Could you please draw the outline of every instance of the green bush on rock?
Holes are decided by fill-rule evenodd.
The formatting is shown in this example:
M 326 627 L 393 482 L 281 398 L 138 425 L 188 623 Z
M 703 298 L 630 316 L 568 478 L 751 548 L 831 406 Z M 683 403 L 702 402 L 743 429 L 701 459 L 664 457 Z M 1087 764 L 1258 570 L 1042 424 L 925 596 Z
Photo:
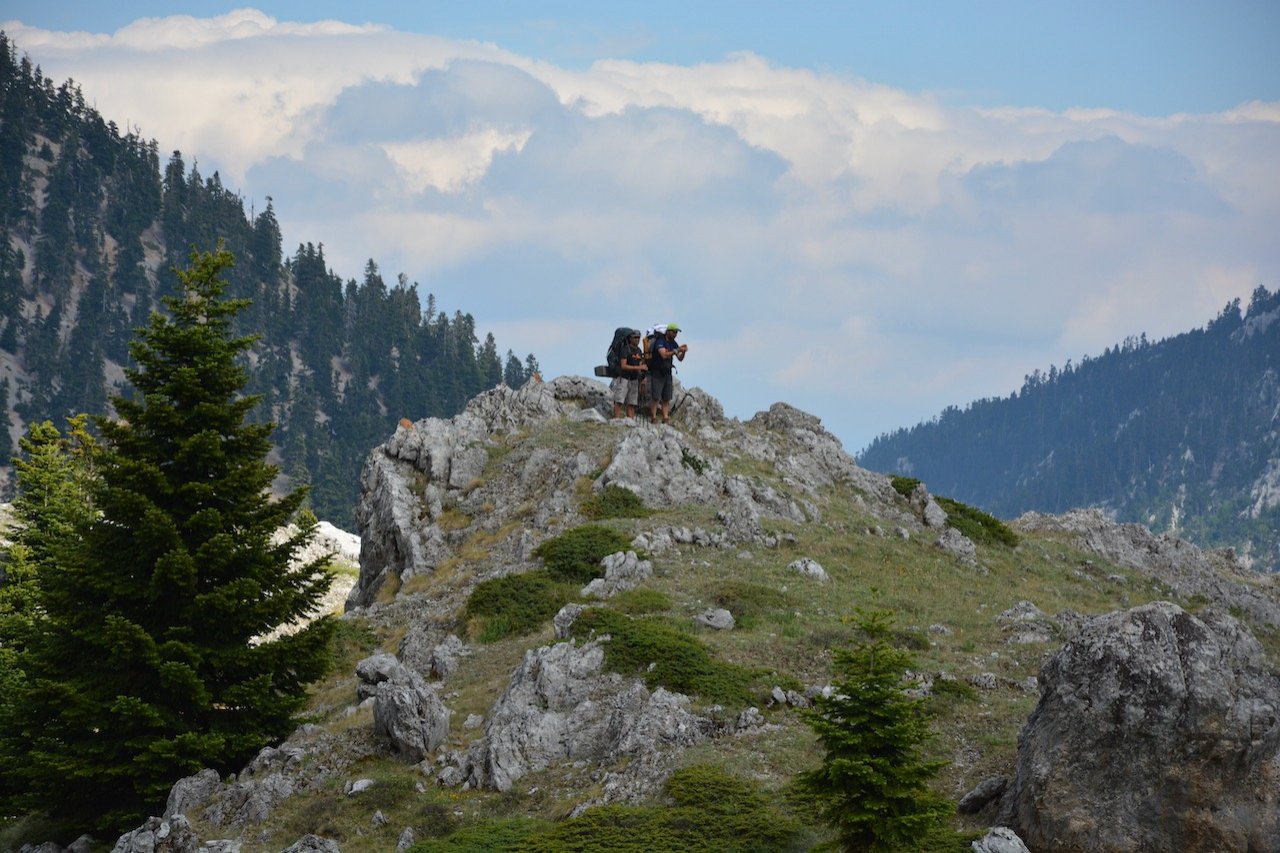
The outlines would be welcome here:
M 594 520 L 617 518 L 643 518 L 651 515 L 651 510 L 646 507 L 641 497 L 631 490 L 615 485 L 609 485 L 603 490 L 584 501 L 582 507 L 583 514 Z
M 473 632 L 479 642 L 486 643 L 532 632 L 554 616 L 572 597 L 572 590 L 568 585 L 555 581 L 544 569 L 484 580 L 471 593 L 464 610 L 467 619 L 478 621 Z
M 582 612 L 573 624 L 572 634 L 580 638 L 609 635 L 610 640 L 604 644 L 606 668 L 627 675 L 641 676 L 650 688 L 661 686 L 673 691 L 696 694 L 706 700 L 734 707 L 742 707 L 752 704 L 753 698 L 749 686 L 753 676 L 749 670 L 736 665 L 715 660 L 705 645 L 697 638 L 670 625 L 651 619 L 633 618 L 607 608 L 592 608 Z
M 546 540 L 535 549 L 534 556 L 543 559 L 547 571 L 552 578 L 570 583 L 584 584 L 602 575 L 600 561 L 611 554 L 630 549 L 630 542 L 626 537 L 614 530 L 600 525 L 585 525 L 570 530 L 559 536 Z

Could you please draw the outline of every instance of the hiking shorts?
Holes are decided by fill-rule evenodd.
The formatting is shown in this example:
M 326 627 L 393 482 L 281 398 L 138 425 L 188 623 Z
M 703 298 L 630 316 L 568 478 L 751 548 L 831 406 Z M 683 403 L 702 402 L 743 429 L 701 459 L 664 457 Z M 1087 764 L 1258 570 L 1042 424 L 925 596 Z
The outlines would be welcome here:
M 635 406 L 638 402 L 640 381 L 636 379 L 622 377 L 614 377 L 611 382 L 610 386 L 612 401 L 616 403 Z
M 655 402 L 670 402 L 673 397 L 673 374 L 664 374 L 649 373 L 649 398 Z

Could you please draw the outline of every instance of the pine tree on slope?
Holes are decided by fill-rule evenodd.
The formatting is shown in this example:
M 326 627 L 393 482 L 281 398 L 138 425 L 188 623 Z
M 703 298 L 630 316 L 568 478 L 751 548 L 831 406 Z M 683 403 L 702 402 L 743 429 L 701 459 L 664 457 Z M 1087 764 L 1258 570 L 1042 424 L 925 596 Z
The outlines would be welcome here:
M 836 831 L 839 849 L 847 851 L 888 851 L 925 849 L 926 840 L 946 833 L 945 820 L 954 810 L 951 804 L 927 786 L 945 763 L 926 759 L 921 748 L 931 735 L 923 701 L 905 694 L 901 681 L 914 662 L 910 653 L 891 644 L 889 616 L 883 611 L 861 613 L 857 625 L 864 637 L 849 649 L 836 651 L 835 662 L 838 678 L 831 696 L 819 696 L 809 722 L 826 751 L 822 766 L 799 777 L 799 786 L 815 797 L 825 821 Z
M 291 519 L 305 497 L 299 490 L 275 501 L 267 494 L 277 470 L 264 462 L 272 425 L 245 423 L 256 398 L 238 396 L 247 374 L 235 361 L 252 339 L 231 337 L 231 321 L 247 302 L 221 298 L 226 285 L 219 276 L 234 260 L 221 250 L 193 256 L 190 269 L 179 273 L 182 292 L 166 301 L 172 317 L 155 316 L 130 347 L 138 366 L 129 376 L 138 395 L 113 401 L 121 420 L 99 420 L 105 443 L 95 504 L 100 516 L 83 531 L 82 547 L 40 581 L 46 618 L 23 663 L 31 681 L 21 706 L 22 733 L 30 745 L 19 775 L 25 792 L 18 804 L 32 811 L 53 811 L 73 824 L 119 831 L 160 810 L 171 783 L 204 767 L 235 770 L 264 745 L 289 733 L 305 698 L 305 685 L 323 674 L 333 623 L 325 618 L 294 634 L 258 644 L 253 639 L 312 610 L 330 583 L 319 562 L 291 569 L 290 558 L 312 537 L 310 527 L 282 543 L 272 544 L 272 534 Z

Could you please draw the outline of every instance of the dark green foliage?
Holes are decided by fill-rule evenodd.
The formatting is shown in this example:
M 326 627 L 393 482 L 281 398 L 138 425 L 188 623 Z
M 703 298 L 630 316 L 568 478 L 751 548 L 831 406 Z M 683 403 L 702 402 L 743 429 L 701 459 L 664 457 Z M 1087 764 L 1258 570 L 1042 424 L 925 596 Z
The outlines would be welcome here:
M 909 497 L 921 482 L 919 479 L 896 475 L 891 476 L 891 484 L 894 490 L 905 497 Z
M 591 608 L 581 613 L 572 625 L 573 636 L 584 638 L 608 634 L 611 639 L 604 645 L 607 668 L 625 675 L 642 677 L 650 688 L 661 686 L 673 691 L 698 695 L 708 702 L 718 703 L 733 707 L 744 707 L 753 703 L 751 688 L 753 673 L 739 666 L 715 660 L 704 643 L 691 634 L 656 620 L 630 617 L 607 608 Z
M 687 448 L 682 447 L 681 452 L 681 462 L 683 466 L 690 469 L 697 475 L 701 475 L 707 467 L 707 463 L 694 453 Z
M 664 789 L 671 803 L 651 806 L 608 806 L 590 809 L 578 817 L 550 825 L 526 820 L 487 822 L 463 828 L 446 839 L 422 842 L 411 848 L 414 853 L 515 853 L 656 853 L 744 853 L 803 849 L 804 836 L 797 823 L 773 807 L 755 784 L 736 778 L 717 766 L 697 765 L 674 771 Z
M 26 746 L 20 729 L 12 723 L 21 709 L 22 698 L 28 683 L 25 653 L 40 631 L 42 619 L 42 577 L 55 570 L 80 528 L 92 518 L 93 508 L 90 493 L 95 481 L 98 446 L 86 428 L 86 419 L 81 416 L 69 419 L 65 438 L 50 422 L 34 423 L 20 442 L 22 456 L 15 461 L 19 489 L 13 504 L 13 526 L 3 550 L 3 573 L 0 577 L 0 767 L 15 756 L 23 756 Z M 0 805 L 22 792 L 17 775 L 3 772 L 0 776 Z
M 464 612 L 468 619 L 478 619 L 481 623 L 476 635 L 479 642 L 485 643 L 532 632 L 549 620 L 572 598 L 572 587 L 554 580 L 546 570 L 538 570 L 481 581 L 473 591 L 468 599 Z
M 127 345 L 133 326 L 144 324 L 162 297 L 180 292 L 180 281 L 169 269 L 183 265 L 188 248 L 222 242 L 241 262 L 227 273 L 229 296 L 253 301 L 233 322 L 237 334 L 256 335 L 245 392 L 259 400 L 246 417 L 260 424 L 279 417 L 280 432 L 273 437 L 293 486 L 310 485 L 309 500 L 320 516 L 354 530 L 360 466 L 369 450 L 385 440 L 401 417 L 452 416 L 472 397 L 502 381 L 519 388 L 538 366 L 531 354 L 523 363 L 509 352 L 505 369 L 494 337 L 479 334 L 471 314 L 438 312 L 431 295 L 422 304 L 416 287 L 402 275 L 387 283 L 371 260 L 361 280 L 345 281 L 328 268 L 322 247 L 303 243 L 291 259 L 284 253 L 272 198 L 261 211 L 247 210 L 240 195 L 175 152 L 162 165 L 157 145 L 102 119 L 71 82 L 56 88 L 0 33 L 0 347 L 15 355 L 32 379 L 23 388 L 11 388 L 6 412 L 18 409 L 28 423 L 61 418 L 68 412 L 105 413 L 109 392 L 133 393 L 106 383 L 129 359 Z M 48 176 L 43 209 L 36 203 L 34 157 L 45 158 Z M 158 269 L 148 263 L 148 250 L 158 245 L 165 259 Z M 29 257 L 12 247 L 20 242 L 33 246 Z M 107 253 L 103 237 L 114 239 L 117 251 Z M 72 302 L 77 280 L 86 284 Z
M 962 533 L 976 544 L 997 545 L 1016 547 L 1019 542 L 1017 535 L 1000 520 L 983 511 L 947 497 L 934 496 L 935 501 L 948 513 L 948 525 Z M 904 496 L 910 496 L 921 483 L 919 479 L 895 475 L 890 477 L 894 490 Z
M 13 445 L 10 430 L 11 421 L 9 401 L 10 393 L 10 387 L 8 379 L 2 379 L 0 383 L 0 460 L 7 460 L 13 455 Z
M 631 549 L 630 540 L 617 531 L 598 525 L 584 525 L 542 542 L 534 551 L 534 556 L 542 559 L 548 572 L 554 579 L 572 583 L 584 584 L 604 574 L 599 562 L 606 556 Z
M 51 809 L 77 827 L 117 831 L 160 811 L 172 782 L 203 767 L 236 770 L 259 749 L 293 730 L 308 684 L 324 672 L 334 620 L 326 617 L 291 635 L 260 643 L 253 639 L 310 611 L 328 589 L 329 579 L 319 562 L 292 568 L 288 562 L 311 539 L 310 527 L 278 545 L 270 540 L 302 504 L 300 491 L 273 500 L 268 493 L 277 471 L 265 462 L 271 425 L 245 422 L 257 400 L 240 395 L 247 376 L 237 360 L 251 341 L 232 335 L 231 322 L 247 303 L 223 298 L 228 252 L 193 255 L 191 268 L 177 274 L 183 296 L 168 300 L 170 317 L 155 315 L 131 347 L 137 366 L 129 375 L 139 397 L 113 400 L 121 420 L 98 420 L 103 439 L 93 494 L 94 515 L 54 549 L 53 560 L 39 568 L 41 620 L 18 662 L 27 679 L 13 713 L 0 723 L 5 745 L 22 742 L 21 756 L 0 756 L 21 789 L 8 804 L 19 810 Z
M 446 838 L 421 841 L 411 847 L 409 853 L 511 853 L 525 849 L 523 843 L 549 828 L 547 823 L 524 818 L 514 818 L 501 820 L 491 820 L 461 828 Z
M 614 518 L 644 518 L 652 513 L 644 504 L 640 496 L 628 489 L 615 485 L 609 485 L 583 502 L 582 511 L 587 518 L 594 520 Z
M 998 519 L 980 510 L 946 497 L 935 497 L 936 502 L 947 512 L 947 524 L 963 534 L 976 544 L 983 545 L 1001 545 L 1015 548 L 1019 542 L 1018 536 L 1006 525 Z
M 826 751 L 821 767 L 798 777 L 797 785 L 817 800 L 823 818 L 836 832 L 842 849 L 852 851 L 921 850 L 925 840 L 945 832 L 942 826 L 954 807 L 927 786 L 945 763 L 926 759 L 922 747 L 931 736 L 924 701 L 908 696 L 903 689 L 903 676 L 915 664 L 912 655 L 890 644 L 892 633 L 888 614 L 878 611 L 860 614 L 857 626 L 862 635 L 849 649 L 836 651 L 834 694 L 816 699 L 816 708 L 807 719 Z

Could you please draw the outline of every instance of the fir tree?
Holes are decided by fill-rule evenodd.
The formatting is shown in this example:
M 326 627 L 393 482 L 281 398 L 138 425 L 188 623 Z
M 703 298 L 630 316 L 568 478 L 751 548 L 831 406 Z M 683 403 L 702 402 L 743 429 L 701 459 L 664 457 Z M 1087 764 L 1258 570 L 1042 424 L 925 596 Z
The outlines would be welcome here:
M 95 478 L 98 445 L 87 429 L 87 418 L 83 415 L 69 419 L 65 438 L 50 421 L 34 423 L 20 442 L 22 456 L 14 460 L 18 491 L 12 505 L 12 526 L 3 550 L 3 568 L 0 572 L 0 767 L 17 767 L 26 749 L 19 730 L 5 724 L 13 720 L 26 683 L 21 657 L 41 623 L 41 576 L 57 569 L 63 550 L 73 542 L 77 531 L 92 517 L 91 491 Z M 18 789 L 16 775 L 5 772 L 0 775 L 0 802 L 6 802 Z
M 921 747 L 930 735 L 923 702 L 904 693 L 901 680 L 914 662 L 910 653 L 891 645 L 888 615 L 881 611 L 860 614 L 858 628 L 864 637 L 847 650 L 836 651 L 835 662 L 838 678 L 831 695 L 816 699 L 816 710 L 808 720 L 826 751 L 821 767 L 800 776 L 799 785 L 817 799 L 824 820 L 836 830 L 840 848 L 849 851 L 917 850 L 927 837 L 942 829 L 942 823 L 953 811 L 951 804 L 930 790 L 927 783 L 943 767 L 943 762 L 925 760 Z
M 165 300 L 172 316 L 154 315 L 130 347 L 138 368 L 128 372 L 138 396 L 113 399 L 121 420 L 98 420 L 104 439 L 94 500 L 95 514 L 54 570 L 40 573 L 43 622 L 19 661 L 28 678 L 16 715 L 3 730 L 28 745 L 15 772 L 21 788 L 13 803 L 30 811 L 53 810 L 77 826 L 121 830 L 160 810 L 172 782 L 201 768 L 236 769 L 263 746 L 290 733 L 303 703 L 305 685 L 323 673 L 333 623 L 326 617 L 293 634 L 262 643 L 255 639 L 308 613 L 317 603 L 330 583 L 319 562 L 290 569 L 290 559 L 311 538 L 311 527 L 276 545 L 271 535 L 291 519 L 306 497 L 300 490 L 273 500 L 268 491 L 278 471 L 265 462 L 272 425 L 245 422 L 257 400 L 240 395 L 247 373 L 236 361 L 253 339 L 232 337 L 232 320 L 248 303 L 224 299 L 221 273 L 233 263 L 229 252 L 193 255 L 190 269 L 178 272 L 181 294 Z

